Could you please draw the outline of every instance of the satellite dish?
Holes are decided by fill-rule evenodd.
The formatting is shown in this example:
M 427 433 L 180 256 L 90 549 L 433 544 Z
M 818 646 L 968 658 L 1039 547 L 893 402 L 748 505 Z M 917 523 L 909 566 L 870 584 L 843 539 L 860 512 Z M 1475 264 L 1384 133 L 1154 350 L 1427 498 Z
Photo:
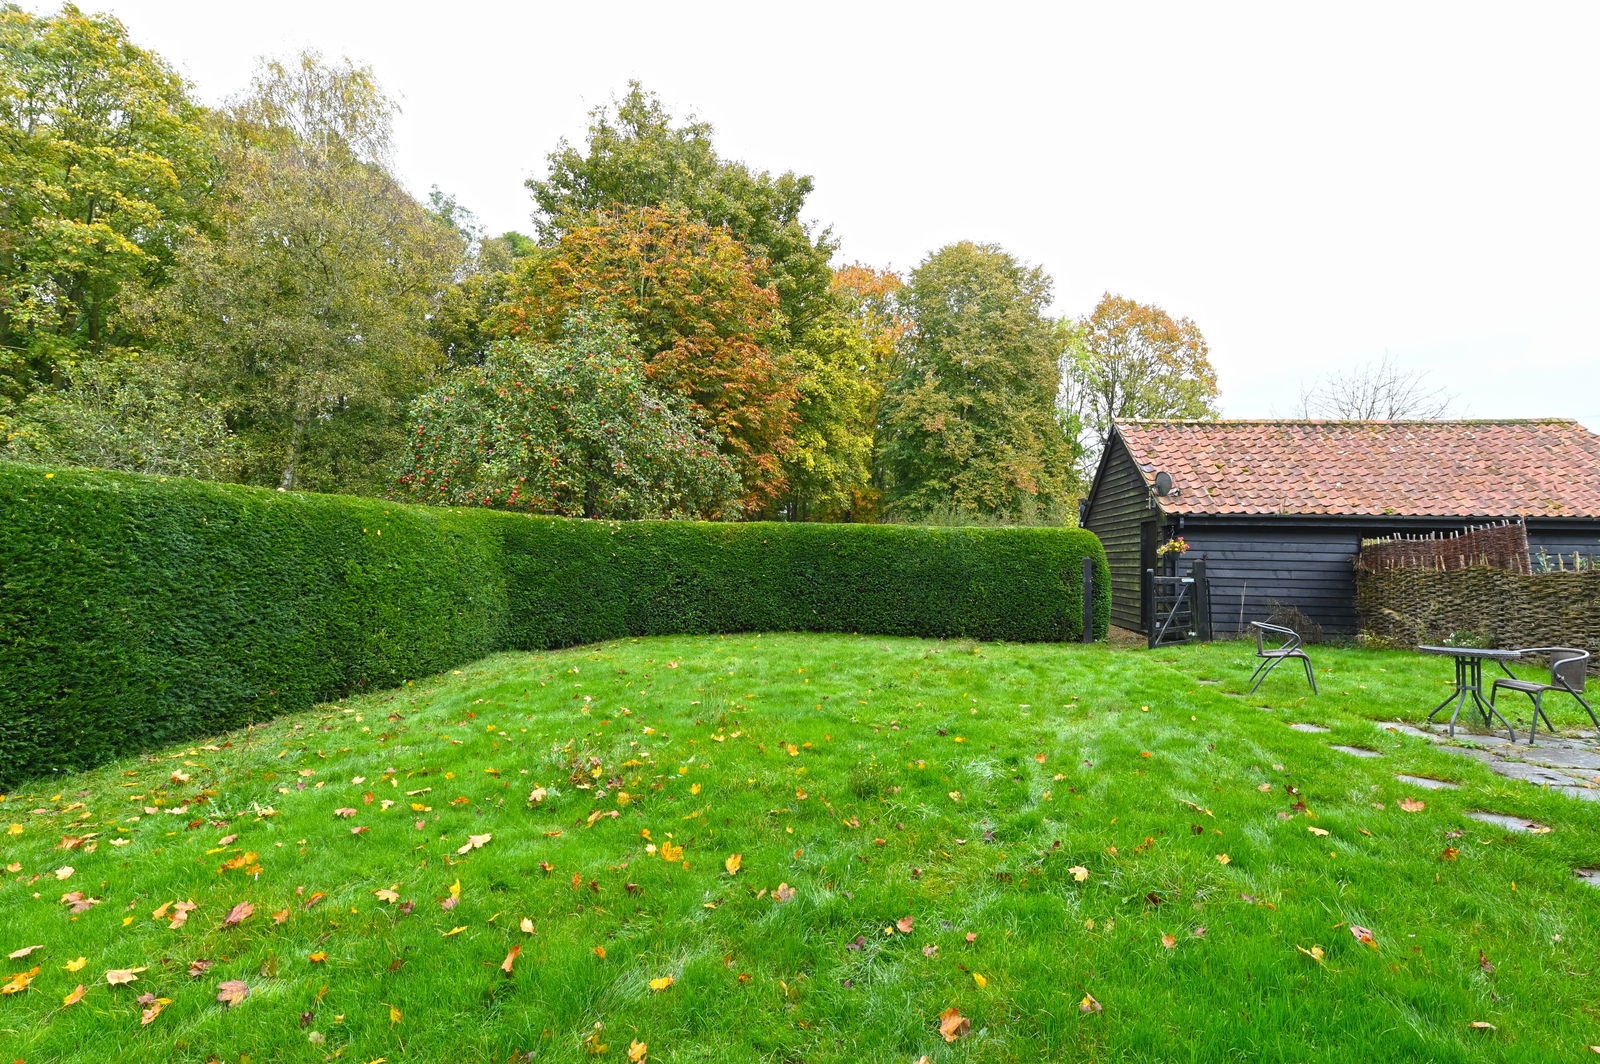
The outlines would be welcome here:
M 1171 491 L 1173 483 L 1171 475 L 1163 471 L 1156 473 L 1154 480 L 1155 493 L 1159 496 L 1167 496 Z

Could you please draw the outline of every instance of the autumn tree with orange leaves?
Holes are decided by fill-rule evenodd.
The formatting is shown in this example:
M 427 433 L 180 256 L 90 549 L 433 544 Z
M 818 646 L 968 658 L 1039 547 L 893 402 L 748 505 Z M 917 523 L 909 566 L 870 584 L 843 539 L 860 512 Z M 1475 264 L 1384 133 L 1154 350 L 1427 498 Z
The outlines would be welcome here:
M 517 269 L 505 304 L 498 309 L 494 329 L 499 335 L 555 342 L 570 314 L 580 311 L 615 317 L 629 329 L 644 359 L 650 381 L 688 400 L 723 439 L 726 452 L 740 467 L 746 509 L 759 510 L 780 496 L 786 486 L 782 460 L 794 446 L 798 379 L 792 359 L 774 351 L 773 340 L 778 324 L 776 291 L 757 282 L 757 263 L 724 230 L 703 224 L 674 209 L 641 208 L 604 215 L 595 224 L 571 229 L 555 245 L 528 258 Z
M 1113 420 L 1125 418 L 1217 418 L 1217 378 L 1208 358 L 1208 345 L 1198 326 L 1189 318 L 1174 318 L 1159 306 L 1144 304 L 1107 292 L 1091 314 L 1080 320 L 1062 359 L 1061 404 L 1067 414 L 1078 417 L 1090 438 L 1084 442 L 1090 466 L 1107 438 Z

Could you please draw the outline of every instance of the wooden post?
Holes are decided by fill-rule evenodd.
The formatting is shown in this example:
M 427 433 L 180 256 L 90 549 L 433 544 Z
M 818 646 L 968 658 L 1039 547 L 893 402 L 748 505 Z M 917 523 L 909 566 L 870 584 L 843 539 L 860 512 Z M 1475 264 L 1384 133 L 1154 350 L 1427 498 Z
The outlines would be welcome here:
M 1154 650 L 1157 625 L 1154 616 L 1154 591 L 1155 569 L 1147 568 L 1143 572 L 1141 602 L 1141 615 L 1146 628 L 1147 642 L 1147 647 Z
M 1080 635 L 1080 643 L 1091 643 L 1095 641 L 1094 626 L 1094 617 L 1095 567 L 1093 558 L 1085 556 L 1082 560 L 1082 631 Z
M 1204 643 L 1213 640 L 1211 600 L 1206 563 L 1203 558 L 1193 561 L 1191 574 L 1194 581 L 1193 590 L 1194 597 L 1192 607 L 1195 616 L 1197 638 Z

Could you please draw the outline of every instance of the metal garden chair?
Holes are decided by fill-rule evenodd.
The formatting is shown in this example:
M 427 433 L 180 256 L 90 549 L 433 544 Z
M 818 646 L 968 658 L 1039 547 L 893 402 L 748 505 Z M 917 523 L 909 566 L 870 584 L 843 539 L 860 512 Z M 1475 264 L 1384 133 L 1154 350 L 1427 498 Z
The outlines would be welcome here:
M 1503 688 L 1528 694 L 1533 703 L 1534 709 L 1529 739 L 1530 746 L 1534 743 L 1539 720 L 1542 715 L 1549 732 L 1556 733 L 1542 706 L 1542 697 L 1546 692 L 1559 691 L 1572 695 L 1587 712 L 1599 730 L 1600 722 L 1590 704 L 1580 695 L 1585 687 L 1587 668 L 1592 655 L 1587 650 L 1559 647 L 1522 648 L 1522 654 L 1545 653 L 1550 655 L 1550 682 L 1520 680 L 1514 677 L 1496 679 L 1491 687 L 1490 698 L 1491 708 L 1499 690 Z
M 1263 659 L 1251 677 L 1253 683 L 1249 691 L 1253 694 L 1270 672 L 1285 659 L 1294 658 L 1302 660 L 1308 682 L 1314 695 L 1317 691 L 1312 663 L 1308 655 L 1299 648 L 1302 642 L 1300 635 L 1290 628 L 1261 622 L 1250 622 L 1256 630 L 1257 642 L 1256 657 Z M 1268 647 L 1265 642 L 1268 635 L 1280 642 L 1280 646 Z

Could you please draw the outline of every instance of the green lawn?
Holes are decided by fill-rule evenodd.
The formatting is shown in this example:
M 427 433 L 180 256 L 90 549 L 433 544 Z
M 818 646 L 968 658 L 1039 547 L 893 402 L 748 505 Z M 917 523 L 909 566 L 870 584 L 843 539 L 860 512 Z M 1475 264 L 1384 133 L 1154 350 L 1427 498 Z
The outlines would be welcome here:
M 833 636 L 737 636 L 632 640 L 553 653 L 501 655 L 443 676 L 69 778 L 0 803 L 0 954 L 37 945 L 0 974 L 39 972 L 0 1002 L 0 1059 L 29 1061 L 503 1062 L 509 1059 L 622 1061 L 642 1042 L 651 1061 L 1247 1061 L 1547 1061 L 1592 1059 L 1600 1037 L 1600 896 L 1570 869 L 1600 863 L 1600 807 L 1499 778 L 1475 762 L 1371 725 L 1371 718 L 1417 719 L 1443 696 L 1450 662 L 1401 653 L 1318 649 L 1320 697 L 1286 666 L 1254 697 L 1241 697 L 1252 648 L 1239 643 L 1158 651 Z M 1546 835 L 1507 834 L 1461 816 L 1473 808 L 1528 816 L 1555 828 Z M 1395 771 L 1457 779 L 1462 790 L 1417 792 L 1395 783 Z M 1386 756 L 1362 760 L 1327 748 L 1330 741 L 1373 746 Z M 938 1033 L 947 1008 L 971 1022 L 953 1043 Z M 228 1007 L 218 988 L 238 981 L 248 996 Z M 128 985 L 107 985 L 111 969 L 142 969 Z M 1287 721 L 1323 722 L 1329 735 L 1294 732 Z

